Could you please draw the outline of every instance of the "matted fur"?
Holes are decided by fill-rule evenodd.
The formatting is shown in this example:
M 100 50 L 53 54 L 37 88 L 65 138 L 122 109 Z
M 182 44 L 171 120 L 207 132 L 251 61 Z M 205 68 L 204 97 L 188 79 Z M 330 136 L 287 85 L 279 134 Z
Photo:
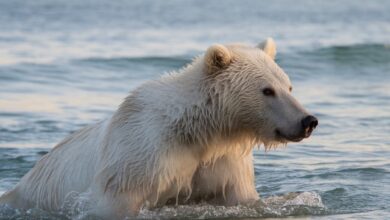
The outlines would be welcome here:
M 64 140 L 40 160 L 30 172 L 26 174 L 15 188 L 1 197 L 0 203 L 8 203 L 12 206 L 23 208 L 37 207 L 49 210 L 59 210 L 67 195 L 72 192 L 90 192 L 90 199 L 94 204 L 89 211 L 103 217 L 119 217 L 136 214 L 142 206 L 154 207 L 164 205 L 173 198 L 177 204 L 203 199 L 227 205 L 243 204 L 259 199 L 254 183 L 254 171 L 251 152 L 253 147 L 264 144 L 267 149 L 286 142 L 274 140 L 274 133 L 268 132 L 276 127 L 265 111 L 265 102 L 258 87 L 267 83 L 280 90 L 281 97 L 287 97 L 285 103 L 295 104 L 289 112 L 299 116 L 305 113 L 289 96 L 288 89 L 291 85 L 287 76 L 274 62 L 271 57 L 275 55 L 275 51 L 268 55 L 259 49 L 240 45 L 218 45 L 210 48 L 205 56 L 198 57 L 189 65 L 177 72 L 168 74 L 157 80 L 148 82 L 135 89 L 124 101 L 112 117 L 76 132 Z M 220 57 L 224 54 L 230 57 Z

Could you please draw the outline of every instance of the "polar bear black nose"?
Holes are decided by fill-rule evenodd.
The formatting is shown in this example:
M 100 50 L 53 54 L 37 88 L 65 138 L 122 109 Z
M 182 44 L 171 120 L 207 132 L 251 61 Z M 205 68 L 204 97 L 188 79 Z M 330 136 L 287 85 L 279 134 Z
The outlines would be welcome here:
M 304 119 L 303 118 L 301 122 L 303 129 L 304 129 L 306 134 L 309 135 L 310 135 L 311 132 L 315 129 L 318 124 L 318 122 L 317 118 L 311 115 L 308 116 L 307 115 Z

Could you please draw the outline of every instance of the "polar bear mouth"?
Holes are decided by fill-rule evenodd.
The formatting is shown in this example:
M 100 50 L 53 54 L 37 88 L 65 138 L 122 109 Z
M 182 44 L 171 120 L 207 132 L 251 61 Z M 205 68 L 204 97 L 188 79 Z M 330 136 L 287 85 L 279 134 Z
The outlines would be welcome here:
M 282 141 L 282 142 L 284 141 L 299 142 L 305 138 L 309 136 L 310 136 L 310 134 L 308 135 L 297 135 L 291 136 L 293 135 L 287 135 L 283 133 L 278 129 L 275 129 L 275 135 L 276 139 Z

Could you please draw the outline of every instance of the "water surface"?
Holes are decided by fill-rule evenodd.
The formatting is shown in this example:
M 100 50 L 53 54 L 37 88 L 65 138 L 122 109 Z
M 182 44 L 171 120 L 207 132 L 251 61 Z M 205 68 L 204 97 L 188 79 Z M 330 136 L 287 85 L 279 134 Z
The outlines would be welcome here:
M 326 1 L 321 2 L 304 1 L 275 1 L 266 3 L 251 1 L 204 1 L 177 1 L 173 0 L 149 3 L 145 1 L 102 1 L 48 0 L 26 1 L 0 1 L 0 193 L 12 188 L 37 160 L 68 134 L 111 115 L 129 91 L 144 82 L 181 67 L 213 43 L 244 42 L 254 45 L 271 35 L 278 44 L 277 62 L 289 74 L 294 86 L 293 94 L 319 119 L 320 125 L 311 138 L 301 143 L 290 144 L 286 147 L 265 153 L 262 148 L 254 151 L 255 161 L 256 188 L 270 209 L 243 207 L 215 207 L 204 204 L 190 206 L 166 207 L 160 210 L 143 210 L 139 218 L 179 218 L 264 217 L 303 216 L 322 219 L 386 219 L 390 214 L 390 44 L 390 1 Z M 4 208 L 0 210 L 0 218 L 27 219 L 62 219 L 70 213 L 49 213 L 33 209 L 26 213 Z

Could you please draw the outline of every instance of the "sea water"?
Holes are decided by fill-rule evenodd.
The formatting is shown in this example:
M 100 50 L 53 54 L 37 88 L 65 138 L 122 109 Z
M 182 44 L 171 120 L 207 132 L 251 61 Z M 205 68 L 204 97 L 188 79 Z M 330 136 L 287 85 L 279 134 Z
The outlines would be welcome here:
M 144 82 L 181 67 L 214 43 L 242 42 L 255 45 L 271 35 L 278 45 L 277 63 L 289 74 L 293 84 L 293 94 L 312 113 L 319 118 L 319 125 L 310 139 L 268 152 L 261 148 L 254 151 L 256 187 L 263 201 L 256 205 L 227 207 L 198 204 L 183 206 L 168 206 L 153 210 L 142 209 L 138 219 L 157 218 L 253 218 L 294 216 L 324 219 L 388 219 L 390 215 L 390 2 L 385 0 L 361 1 L 311 1 L 307 0 L 287 1 L 181 1 L 170 0 L 154 2 L 137 0 L 127 1 L 94 1 L 60 0 L 12 1 L 0 0 L 0 194 L 12 188 L 37 160 L 68 134 L 111 115 L 129 91 Z M 36 208 L 25 211 L 4 207 L 0 208 L 0 219 L 88 219 L 83 210 L 82 197 L 76 195 L 74 203 L 71 199 L 60 213 L 49 213 Z

